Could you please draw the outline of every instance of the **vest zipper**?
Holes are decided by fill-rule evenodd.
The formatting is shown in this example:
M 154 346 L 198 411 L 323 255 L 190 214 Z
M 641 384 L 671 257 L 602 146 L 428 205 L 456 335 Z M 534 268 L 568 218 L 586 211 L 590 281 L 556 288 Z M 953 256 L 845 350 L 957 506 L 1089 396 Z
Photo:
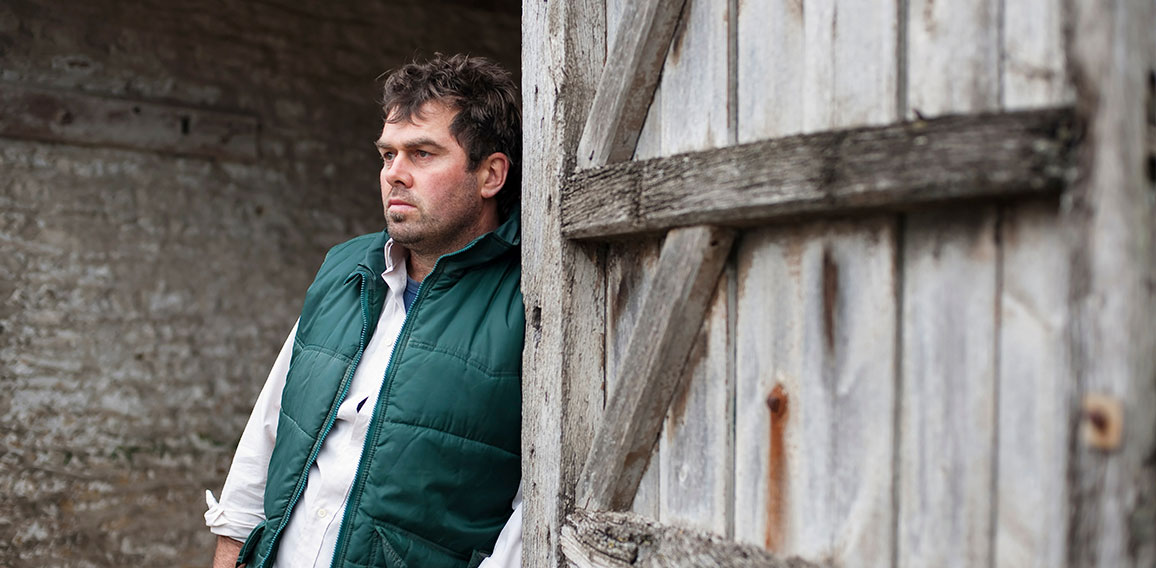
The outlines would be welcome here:
M 339 530 L 338 540 L 330 564 L 330 568 L 335 568 L 339 558 L 343 563 L 345 554 L 344 548 L 348 537 L 348 523 L 353 513 L 359 505 L 362 492 L 362 474 L 366 464 L 370 440 L 375 430 L 375 422 L 378 417 L 378 411 L 388 398 L 379 393 L 367 432 L 358 466 Z M 414 310 L 423 300 L 427 288 L 426 283 L 435 280 L 438 275 L 442 259 L 449 255 L 445 255 L 437 259 L 433 268 L 419 286 L 418 293 L 409 309 L 391 353 L 390 360 L 382 383 L 382 387 L 391 387 L 395 368 L 396 357 L 411 332 L 409 312 Z M 474 247 L 486 235 L 482 235 L 451 256 L 462 254 Z
M 345 398 L 351 385 L 353 375 L 359 363 L 366 346 L 369 321 L 369 293 L 365 275 L 358 272 L 361 279 L 361 290 L 360 299 L 363 321 L 358 351 L 349 370 L 344 378 L 341 391 L 337 399 L 337 403 L 332 406 L 325 425 L 306 463 L 293 494 L 280 523 L 271 541 L 270 551 L 275 550 L 281 533 L 287 525 L 294 507 L 299 499 L 307 481 L 308 473 L 316 459 L 322 445 L 336 419 L 337 409 Z M 270 553 L 257 568 L 264 568 L 269 557 L 274 556 Z

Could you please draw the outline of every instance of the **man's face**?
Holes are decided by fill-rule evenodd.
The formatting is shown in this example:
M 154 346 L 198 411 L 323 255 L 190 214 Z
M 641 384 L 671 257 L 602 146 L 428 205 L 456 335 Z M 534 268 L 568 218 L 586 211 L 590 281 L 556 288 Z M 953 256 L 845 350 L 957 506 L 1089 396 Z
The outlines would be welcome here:
M 476 237 L 494 228 L 491 216 L 486 215 L 486 205 L 480 189 L 481 167 L 478 172 L 468 171 L 468 156 L 450 132 L 449 127 L 457 111 L 435 101 L 422 107 L 418 116 L 413 116 L 411 121 L 385 122 L 377 145 L 383 161 L 380 177 L 382 196 L 389 236 L 415 253 L 427 255 L 440 255 L 458 250 Z

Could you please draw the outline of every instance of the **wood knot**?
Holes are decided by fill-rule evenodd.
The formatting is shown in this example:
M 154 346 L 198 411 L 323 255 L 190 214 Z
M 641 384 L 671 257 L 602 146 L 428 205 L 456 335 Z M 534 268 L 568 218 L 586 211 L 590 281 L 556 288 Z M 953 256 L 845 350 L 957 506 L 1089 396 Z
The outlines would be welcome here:
M 1105 451 L 1117 449 L 1121 442 L 1123 431 L 1123 407 L 1118 399 L 1104 394 L 1090 393 L 1083 398 L 1082 407 L 1082 437 L 1085 444 L 1092 448 Z

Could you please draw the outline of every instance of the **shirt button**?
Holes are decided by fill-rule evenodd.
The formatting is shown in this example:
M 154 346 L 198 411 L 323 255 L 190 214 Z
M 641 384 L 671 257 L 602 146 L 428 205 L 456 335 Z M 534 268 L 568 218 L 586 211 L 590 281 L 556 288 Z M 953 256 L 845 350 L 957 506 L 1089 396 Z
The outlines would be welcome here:
M 324 509 L 319 509 L 317 512 L 317 516 L 320 518 L 324 518 L 327 516 L 328 512 Z

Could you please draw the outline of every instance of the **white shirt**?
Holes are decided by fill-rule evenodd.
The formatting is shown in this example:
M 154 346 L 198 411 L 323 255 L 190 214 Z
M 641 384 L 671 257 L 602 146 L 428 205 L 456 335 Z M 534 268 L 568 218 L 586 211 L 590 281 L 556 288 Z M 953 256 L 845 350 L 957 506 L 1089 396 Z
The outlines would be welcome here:
M 354 375 L 346 398 L 339 407 L 336 419 L 309 472 L 305 489 L 293 510 L 280 540 L 275 568 L 330 568 L 349 493 L 356 473 L 369 425 L 397 337 L 405 320 L 406 311 L 402 297 L 407 281 L 406 250 L 391 240 L 385 246 L 386 269 L 382 276 L 389 289 L 378 324 L 366 347 Z M 206 490 L 206 523 L 213 533 L 243 541 L 257 524 L 264 520 L 263 497 L 269 459 L 274 445 L 280 404 L 297 328 L 295 324 L 275 361 L 242 435 L 219 502 Z M 515 568 L 521 565 L 521 491 L 520 487 L 512 505 L 514 513 L 500 533 L 493 555 L 480 565 L 484 568 Z

